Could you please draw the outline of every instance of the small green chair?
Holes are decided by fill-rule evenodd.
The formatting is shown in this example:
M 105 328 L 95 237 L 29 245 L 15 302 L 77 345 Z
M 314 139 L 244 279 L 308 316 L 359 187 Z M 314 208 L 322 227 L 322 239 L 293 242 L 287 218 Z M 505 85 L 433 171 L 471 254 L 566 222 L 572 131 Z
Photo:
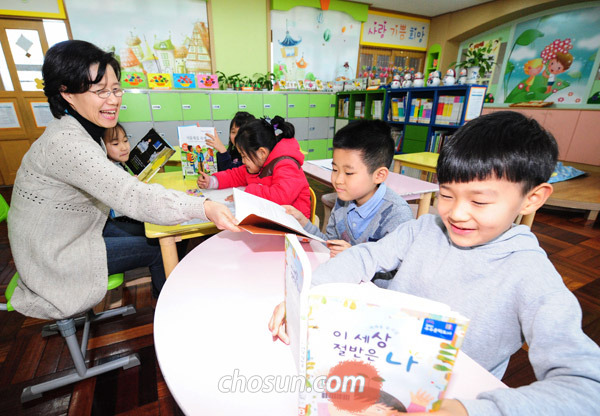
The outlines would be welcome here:
M 89 335 L 90 323 L 119 315 L 125 316 L 135 313 L 135 308 L 131 305 L 121 307 L 102 312 L 97 314 L 90 310 L 82 316 L 58 320 L 53 324 L 46 325 L 42 330 L 43 337 L 55 334 L 59 332 L 64 338 L 75 366 L 76 372 L 25 388 L 22 393 L 21 398 L 22 403 L 38 398 L 45 392 L 82 380 L 120 368 L 126 369 L 140 365 L 139 354 L 133 354 L 91 367 L 87 367 L 85 360 Z M 19 280 L 19 275 L 17 271 L 10 281 L 5 292 L 7 303 L 0 303 L 0 310 L 9 311 L 15 311 L 10 301 Z M 107 291 L 119 287 L 123 282 L 123 273 L 119 273 L 108 276 Z M 6 220 L 9 209 L 9 205 L 0 194 L 0 223 Z M 80 344 L 76 336 L 76 328 L 79 324 L 83 324 L 83 333 Z

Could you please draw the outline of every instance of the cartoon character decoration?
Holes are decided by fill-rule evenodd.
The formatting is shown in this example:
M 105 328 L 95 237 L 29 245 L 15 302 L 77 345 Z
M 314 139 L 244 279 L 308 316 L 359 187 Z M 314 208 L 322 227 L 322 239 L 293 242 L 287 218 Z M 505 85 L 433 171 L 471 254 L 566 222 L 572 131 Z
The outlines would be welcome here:
M 532 85 L 536 76 L 540 74 L 544 70 L 544 66 L 542 58 L 536 58 L 525 63 L 524 68 L 525 75 L 529 75 L 529 78 L 525 82 L 525 88 L 528 93 Z
M 421 72 L 417 72 L 415 75 L 413 85 L 413 87 L 422 87 L 424 86 L 424 82 L 423 75 Z
M 453 68 L 449 68 L 447 71 L 443 81 L 444 85 L 450 86 L 451 85 L 455 85 L 456 83 L 456 73 L 454 69 Z
M 393 89 L 401 88 L 402 85 L 400 79 L 401 79 L 399 74 L 395 74 L 397 75 L 394 75 L 393 80 L 391 83 L 390 87 Z
M 461 69 L 460 74 L 458 79 L 458 83 L 459 85 L 463 85 L 467 84 L 467 70 L 468 69 L 465 68 Z
M 402 88 L 410 88 L 412 85 L 413 81 L 413 77 L 411 73 L 410 72 L 406 72 L 408 73 L 404 74 L 404 81 L 402 81 Z
M 438 87 L 441 83 L 440 74 L 440 72 L 436 70 L 431 73 L 429 78 L 428 81 L 428 86 Z
M 546 66 L 546 70 L 541 75 L 547 79 L 547 88 L 545 92 L 547 94 L 554 92 L 553 85 L 556 80 L 556 75 L 567 71 L 570 67 L 573 61 L 573 56 L 568 52 L 573 48 L 570 37 L 563 40 L 555 39 L 551 44 L 546 46 L 540 55 L 543 62 Z

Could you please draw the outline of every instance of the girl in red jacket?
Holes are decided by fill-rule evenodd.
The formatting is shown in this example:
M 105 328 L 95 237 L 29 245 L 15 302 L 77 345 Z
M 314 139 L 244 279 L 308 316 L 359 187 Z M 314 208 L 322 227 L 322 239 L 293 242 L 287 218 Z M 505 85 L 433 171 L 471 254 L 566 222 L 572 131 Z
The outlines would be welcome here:
M 293 124 L 286 122 L 281 116 L 275 116 L 272 120 L 260 119 L 249 122 L 239 129 L 236 138 L 235 145 L 242 158 L 243 166 L 216 173 L 210 176 L 201 171 L 197 181 L 199 188 L 224 188 L 246 186 L 245 191 L 252 194 L 272 201 L 282 205 L 292 205 L 304 214 L 308 219 L 310 215 L 310 194 L 308 182 L 301 167 L 305 158 L 294 136 L 295 130 Z

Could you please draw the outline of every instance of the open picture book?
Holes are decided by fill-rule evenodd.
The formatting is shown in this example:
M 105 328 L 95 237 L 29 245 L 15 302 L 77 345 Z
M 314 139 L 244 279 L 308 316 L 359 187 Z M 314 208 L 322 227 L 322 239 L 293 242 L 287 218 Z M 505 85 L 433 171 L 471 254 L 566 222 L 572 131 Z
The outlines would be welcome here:
M 266 199 L 247 193 L 239 189 L 233 188 L 235 216 L 240 222 L 237 226 L 253 234 L 280 235 L 284 235 L 287 233 L 293 233 L 303 237 L 314 239 L 321 242 L 325 242 L 321 238 L 305 231 L 298 221 L 291 215 L 287 214 L 282 206 Z
M 178 126 L 178 136 L 181 149 L 182 166 L 182 170 L 184 178 L 190 176 L 197 177 L 200 171 L 205 173 L 211 175 L 217 172 L 217 162 L 216 149 L 206 143 L 207 134 L 215 135 L 215 127 L 201 127 L 198 125 L 189 125 L 187 126 Z
M 332 283 L 311 287 L 311 267 L 306 254 L 296 235 L 287 234 L 285 241 L 285 281 L 286 327 L 299 375 L 305 377 L 306 387 L 299 395 L 298 415 L 329 416 L 345 414 L 358 414 L 377 409 L 401 412 L 429 411 L 436 409 L 436 404 L 443 398 L 468 325 L 469 320 L 442 303 L 398 292 L 379 288 L 369 283 L 361 284 Z
M 132 174 L 136 175 L 139 180 L 143 182 L 147 182 L 153 177 L 175 152 L 171 145 L 167 142 L 152 128 L 147 133 L 130 152 L 129 159 L 126 163 L 127 167 Z

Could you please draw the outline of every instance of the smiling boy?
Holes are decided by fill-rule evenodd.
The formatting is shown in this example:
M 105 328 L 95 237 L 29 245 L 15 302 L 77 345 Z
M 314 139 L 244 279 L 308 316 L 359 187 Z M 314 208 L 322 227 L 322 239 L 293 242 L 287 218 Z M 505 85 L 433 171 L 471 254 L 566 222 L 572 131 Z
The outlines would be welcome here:
M 324 234 L 297 210 L 290 206 L 286 206 L 286 210 L 298 220 L 305 230 L 326 240 L 332 257 L 354 245 L 370 241 L 377 241 L 392 231 L 400 224 L 413 218 L 412 211 L 404 199 L 383 184 L 387 178 L 394 153 L 394 143 L 390 133 L 390 128 L 385 122 L 378 120 L 364 120 L 349 124 L 338 131 L 333 138 L 333 155 L 331 181 L 337 194 L 336 201 Z
M 427 215 L 401 225 L 393 232 L 379 241 L 353 247 L 318 267 L 313 276 L 313 284 L 366 281 L 376 272 L 398 270 L 387 288 L 445 303 L 471 320 L 461 349 L 499 379 L 504 374 L 510 358 L 526 342 L 529 346 L 528 354 L 538 382 L 514 389 L 501 389 L 482 393 L 472 400 L 445 400 L 438 415 L 514 415 L 547 414 L 600 414 L 600 348 L 584 334 L 581 328 L 581 309 L 576 299 L 567 288 L 528 227 L 511 224 L 517 216 L 535 212 L 551 194 L 553 188 L 546 182 L 555 168 L 558 150 L 554 138 L 534 121 L 514 112 L 500 111 L 477 118 L 459 129 L 445 144 L 440 154 L 437 170 L 440 185 L 439 216 Z M 285 309 L 280 305 L 276 309 L 269 325 L 273 335 L 286 339 L 282 325 Z

